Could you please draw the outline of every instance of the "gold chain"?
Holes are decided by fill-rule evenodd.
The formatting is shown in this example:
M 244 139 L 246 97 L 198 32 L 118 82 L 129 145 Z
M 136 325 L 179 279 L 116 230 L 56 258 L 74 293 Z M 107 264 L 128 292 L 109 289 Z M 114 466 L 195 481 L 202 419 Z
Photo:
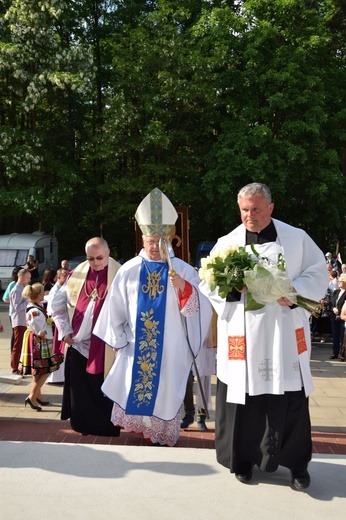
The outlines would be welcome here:
M 84 287 L 86 296 L 92 300 L 92 301 L 103 300 L 107 294 L 108 288 L 107 286 L 103 296 L 100 296 L 98 292 L 97 286 L 98 280 L 98 272 L 97 274 L 95 284 L 95 286 L 89 295 L 87 292 L 86 287 L 87 283 L 85 283 Z

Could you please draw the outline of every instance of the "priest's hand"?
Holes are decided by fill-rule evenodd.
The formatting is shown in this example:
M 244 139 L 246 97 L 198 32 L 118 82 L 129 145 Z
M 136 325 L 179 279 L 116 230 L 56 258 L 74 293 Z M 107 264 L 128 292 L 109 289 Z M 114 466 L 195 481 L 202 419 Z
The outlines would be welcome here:
M 277 301 L 279 305 L 284 306 L 294 306 L 295 304 L 295 302 L 290 300 L 290 299 L 286 297 L 282 297 L 277 300 Z M 290 291 L 293 293 L 296 293 L 296 291 L 294 287 L 291 287 Z
M 290 306 L 294 305 L 294 302 L 290 301 L 289 299 L 285 297 L 282 297 L 277 300 L 277 301 L 279 305 L 284 306 Z
M 71 345 L 73 344 L 73 340 L 70 334 L 69 334 L 65 336 L 64 336 L 63 340 L 66 344 Z

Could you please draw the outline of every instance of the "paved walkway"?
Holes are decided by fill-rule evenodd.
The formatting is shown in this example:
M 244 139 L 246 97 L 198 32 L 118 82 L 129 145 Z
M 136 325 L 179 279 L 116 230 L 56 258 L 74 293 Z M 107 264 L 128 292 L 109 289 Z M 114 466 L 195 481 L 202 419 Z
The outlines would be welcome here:
M 289 471 L 282 467 L 273 474 L 264 474 L 255 469 L 251 485 L 242 485 L 224 468 L 216 463 L 214 448 L 214 409 L 210 410 L 209 432 L 199 433 L 195 424 L 181 434 L 178 444 L 173 448 L 151 446 L 138 436 L 124 433 L 118 438 L 88 436 L 84 437 L 72 431 L 68 423 L 59 419 L 62 389 L 59 385 L 44 385 L 44 395 L 52 404 L 38 413 L 23 406 L 31 383 L 30 376 L 11 381 L 9 362 L 9 344 L 10 328 L 5 306 L 0 303 L 0 318 L 6 330 L 0 337 L 0 509 L 2 517 L 16 520 L 24 516 L 26 520 L 36 519 L 39 510 L 52 520 L 103 518 L 107 517 L 128 520 L 137 517 L 156 520 L 164 516 L 165 520 L 187 519 L 194 515 L 203 515 L 220 520 L 233 518 L 242 520 L 254 516 L 259 519 L 274 515 L 281 520 L 322 520 L 326 515 L 337 520 L 344 518 L 344 500 L 346 496 L 346 363 L 329 360 L 332 345 L 315 343 L 313 347 L 312 362 L 315 390 L 310 400 L 314 454 L 309 468 L 312 479 L 311 487 L 303 493 L 291 489 Z
M 0 440 L 80 443 L 122 445 L 148 445 L 139 435 L 122 433 L 120 438 L 109 438 L 92 436 L 84 437 L 71 430 L 68 421 L 60 421 L 60 413 L 62 390 L 62 385 L 46 384 L 43 388 L 45 398 L 50 401 L 51 405 L 43 408 L 40 413 L 24 407 L 24 401 L 28 394 L 31 383 L 31 376 L 12 376 L 9 364 L 10 352 L 9 344 L 10 332 L 9 320 L 6 314 L 7 308 L 4 304 L 0 304 L 0 318 L 5 328 L 5 332 L 0 335 Z M 346 455 L 346 364 L 336 360 L 328 360 L 331 352 L 331 344 L 327 342 L 323 344 L 315 342 L 313 346 L 311 363 L 315 389 L 310 399 L 310 407 L 313 435 L 313 445 L 314 453 Z M 196 422 L 182 433 L 176 447 L 183 447 L 214 448 L 214 399 L 216 383 L 213 377 L 212 392 L 212 408 L 210 412 L 210 419 L 207 423 L 209 432 L 198 432 Z

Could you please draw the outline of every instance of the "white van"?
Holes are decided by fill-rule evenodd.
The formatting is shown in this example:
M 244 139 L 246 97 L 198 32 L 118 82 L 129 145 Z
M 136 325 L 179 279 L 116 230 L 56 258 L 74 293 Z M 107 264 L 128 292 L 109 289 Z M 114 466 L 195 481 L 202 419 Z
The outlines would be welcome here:
M 12 271 L 15 266 L 20 266 L 24 267 L 27 261 L 28 255 L 33 255 L 35 259 L 39 261 L 39 278 L 41 279 L 46 268 L 51 267 L 57 270 L 58 264 L 58 243 L 57 238 L 37 231 L 33 233 L 14 233 L 7 235 L 0 235 L 0 278 L 2 291 L 6 289 L 8 285 L 12 280 Z

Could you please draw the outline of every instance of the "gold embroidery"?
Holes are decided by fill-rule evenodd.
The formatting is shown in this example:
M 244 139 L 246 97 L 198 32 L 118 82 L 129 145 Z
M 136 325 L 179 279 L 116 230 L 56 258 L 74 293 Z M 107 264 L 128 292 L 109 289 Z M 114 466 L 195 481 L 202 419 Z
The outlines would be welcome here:
M 245 360 L 246 345 L 245 338 L 244 336 L 228 336 L 228 359 L 231 360 Z
M 68 294 L 68 296 L 69 304 L 74 307 L 76 306 L 77 300 L 78 295 L 76 290 L 74 289 L 72 289 Z
M 141 313 L 141 321 L 143 321 L 142 334 L 139 339 L 139 351 L 143 354 L 137 357 L 137 365 L 139 365 L 138 376 L 135 381 L 134 394 L 135 395 L 134 402 L 139 407 L 144 404 L 149 405 L 153 395 L 153 381 L 156 374 L 155 370 L 157 366 L 157 347 L 158 349 L 157 337 L 161 332 L 157 329 L 159 322 L 154 320 L 154 310 L 150 309 L 149 311 Z
M 163 264 L 162 268 L 158 273 L 155 269 L 151 274 L 146 264 L 147 272 L 147 285 L 142 284 L 142 290 L 145 294 L 149 292 L 149 299 L 154 300 L 158 294 L 162 294 L 164 290 L 164 285 L 160 285 L 161 277 L 161 273 L 164 268 L 166 264 Z

